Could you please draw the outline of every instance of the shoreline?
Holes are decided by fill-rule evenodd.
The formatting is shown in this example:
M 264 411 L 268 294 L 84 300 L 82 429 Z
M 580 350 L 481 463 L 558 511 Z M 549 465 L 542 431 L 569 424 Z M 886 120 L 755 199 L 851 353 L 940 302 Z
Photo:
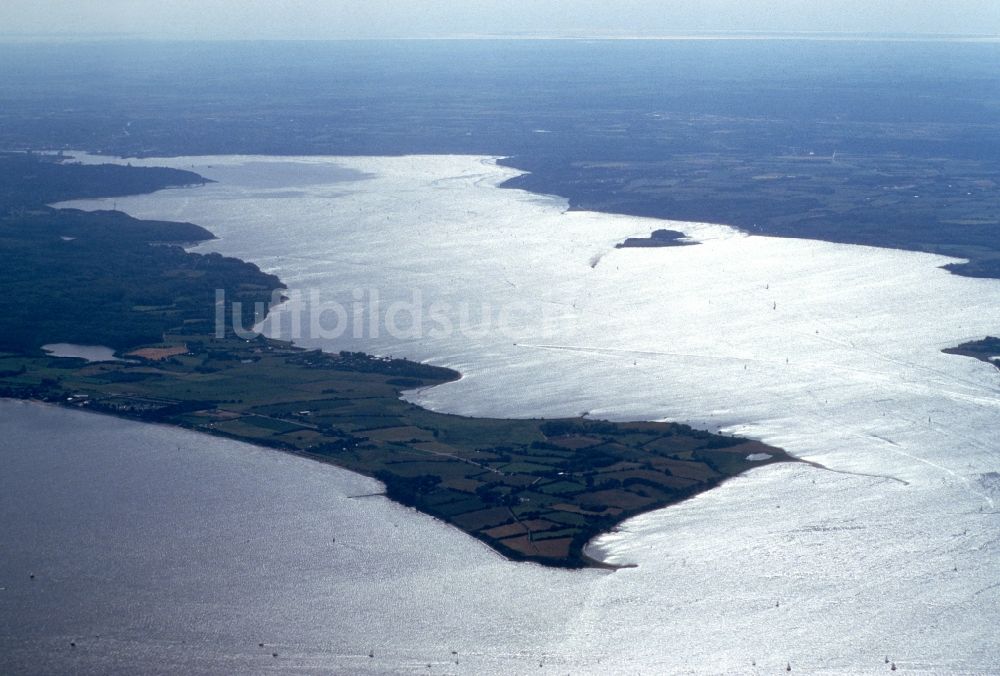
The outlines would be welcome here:
M 88 363 L 65 357 L 17 357 L 29 374 L 45 380 L 43 363 L 55 362 L 62 381 L 59 388 L 0 391 L 5 398 L 24 400 L 219 436 L 321 462 L 381 481 L 387 498 L 427 514 L 479 540 L 507 559 L 569 569 L 592 567 L 615 569 L 626 567 L 598 560 L 585 551 L 589 542 L 633 517 L 680 503 L 750 469 L 779 462 L 801 462 L 783 451 L 752 440 L 719 436 L 674 424 L 637 421 L 616 423 L 586 419 L 486 419 L 437 413 L 399 399 L 399 394 L 413 383 L 391 384 L 391 400 L 378 405 L 413 417 L 385 427 L 362 430 L 332 428 L 318 437 L 319 428 L 307 429 L 306 418 L 292 414 L 263 415 L 278 405 L 294 410 L 309 405 L 316 416 L 323 415 L 320 400 L 297 400 L 285 405 L 275 402 L 246 407 L 195 399 L 188 404 L 167 386 L 129 393 L 115 382 L 134 383 L 137 376 L 173 378 L 190 385 L 195 368 L 159 368 L 148 360 Z M 270 372 L 268 380 L 280 390 L 293 389 L 315 380 L 315 369 L 349 368 L 336 374 L 351 389 L 358 378 L 384 393 L 393 372 L 415 370 L 435 385 L 455 380 L 461 374 L 451 369 L 350 354 L 351 365 L 337 364 L 346 358 L 264 339 L 274 354 L 258 371 Z M 527 508 L 503 497 L 548 484 L 556 485 L 589 474 L 595 478 L 593 490 L 580 485 L 577 494 L 560 493 L 549 505 Z M 571 449 L 582 439 L 593 438 L 594 433 L 614 439 L 619 450 L 608 458 L 612 467 L 585 469 L 588 461 L 573 450 L 546 460 L 562 444 Z M 603 477 L 634 455 L 662 465 L 661 485 L 651 471 L 636 472 L 643 482 L 630 489 L 617 481 L 605 487 Z M 538 441 L 504 451 L 466 450 L 460 443 L 442 458 L 443 442 L 455 445 L 449 434 L 506 443 L 534 438 Z M 408 465 L 437 468 L 440 477 L 426 487 L 415 486 L 405 470 Z M 679 484 L 667 467 L 677 465 L 702 474 L 703 479 Z M 419 436 L 423 428 L 435 433 L 426 440 L 392 441 L 395 430 Z M 303 370 L 276 375 L 279 361 L 305 364 Z M 443 482 L 472 492 L 445 491 L 446 503 L 436 503 L 442 493 L 434 487 Z M 664 446 L 664 456 L 640 448 L 653 441 Z M 259 378 L 252 366 L 243 363 L 239 377 Z M 703 451 L 670 451 L 679 440 L 681 447 L 702 446 Z M 305 441 L 286 436 L 296 429 L 313 437 Z M 770 456 L 764 461 L 745 460 L 763 449 Z M 238 350 L 239 340 L 210 350 Z M 469 504 L 457 513 L 448 510 L 463 500 Z M 335 385 L 329 374 L 318 381 L 325 385 Z M 94 385 L 96 378 L 108 378 L 108 386 Z M 538 469 L 512 469 L 527 462 Z M 570 520 L 558 526 L 559 514 Z M 234 395 L 253 396 L 237 388 Z M 497 452 L 514 454 L 507 461 Z M 529 491 L 535 501 L 543 494 Z
M 655 501 L 640 508 L 637 508 L 633 511 L 626 510 L 615 515 L 619 521 L 629 518 L 634 515 L 657 509 L 674 504 L 675 504 L 681 500 L 685 499 L 686 495 L 675 493 L 669 500 L 662 502 L 657 502 Z M 443 516 L 438 512 L 425 508 L 421 508 L 416 498 L 414 498 L 412 502 L 405 498 L 401 498 L 398 494 L 393 496 L 396 501 L 416 507 L 421 510 L 447 522 L 469 533 L 473 532 L 473 527 L 467 526 L 463 527 L 445 516 Z M 268 443 L 260 439 L 259 436 L 251 437 L 249 439 L 245 436 L 236 435 L 234 438 L 236 438 L 263 446 L 280 448 L 287 450 L 286 445 L 277 443 Z M 343 467 L 357 471 L 362 474 L 367 474 L 370 476 L 375 476 L 370 467 L 359 469 L 350 466 L 336 460 L 324 460 Z M 699 486 L 695 493 L 705 491 L 721 482 L 724 478 L 717 480 L 713 485 L 703 485 Z M 508 553 L 504 554 L 509 558 L 531 558 L 531 554 L 526 555 L 522 552 L 521 556 L 512 556 Z M 727 472 L 725 476 L 734 476 L 739 474 L 739 472 Z M 523 546 L 530 547 L 532 542 L 529 537 L 527 542 L 529 543 Z M 187 425 L 180 425 L 192 429 L 196 429 L 189 424 Z M 226 413 L 238 416 L 238 414 L 231 411 Z M 225 435 L 228 436 L 232 436 L 232 432 Z M 251 411 L 250 418 L 255 414 Z M 484 421 L 488 421 L 488 419 L 482 419 L 481 422 Z M 542 441 L 548 442 L 547 438 Z M 206 431 L 205 429 L 201 429 L 201 431 Z M 601 532 L 599 528 L 597 532 Z M 607 528 L 603 530 L 606 532 Z M 490 540 L 486 540 L 485 541 L 490 542 Z M 420 442 L 421 444 L 426 442 Z M 509 536 L 504 536 L 505 538 Z M 432 387 L 433 385 L 428 386 Z
M 13 397 L 0 394 L 0 401 L 19 402 L 29 405 L 77 412 L 174 430 L 182 430 L 187 432 L 225 439 L 245 444 L 267 452 L 277 451 L 301 459 L 326 465 L 379 482 L 383 486 L 383 491 L 357 496 L 344 496 L 348 498 L 382 497 L 401 506 L 413 509 L 424 516 L 463 533 L 477 541 L 502 558 L 513 563 L 532 563 L 546 567 L 567 570 L 578 570 L 586 568 L 607 570 L 612 572 L 640 567 L 637 563 L 614 564 L 603 560 L 591 552 L 591 543 L 601 536 L 618 531 L 620 527 L 630 519 L 677 505 L 719 486 L 726 481 L 742 476 L 755 466 L 737 474 L 725 477 L 716 484 L 690 494 L 678 500 L 629 515 L 608 529 L 595 534 L 583 544 L 579 553 L 579 560 L 584 565 L 564 564 L 527 557 L 516 557 L 468 531 L 438 516 L 424 511 L 412 504 L 392 497 L 386 489 L 385 482 L 376 477 L 345 466 L 321 455 L 284 446 L 264 444 L 233 435 L 217 433 L 167 422 L 161 422 L 85 408 L 60 402 L 41 399 Z M 779 463 L 801 463 L 825 470 L 832 471 L 821 465 L 789 456 L 759 465 L 759 467 Z
M 743 235 L 796 239 L 942 256 L 951 260 L 939 267 L 952 275 L 973 279 L 1000 279 L 1000 273 L 981 273 L 971 269 L 977 259 L 967 252 L 945 250 L 912 243 L 884 243 L 848 236 L 836 237 L 807 232 L 795 233 L 756 229 L 711 218 L 692 218 L 681 215 L 664 214 L 625 204 L 592 204 L 570 190 L 561 191 L 559 178 L 529 167 L 532 158 L 517 154 L 455 152 L 437 153 L 410 152 L 331 155 L 327 153 L 311 153 L 265 154 L 248 152 L 224 154 L 180 153 L 159 152 L 155 154 L 105 155 L 99 150 L 64 150 L 67 159 L 89 165 L 113 164 L 119 167 L 130 160 L 145 161 L 161 159 L 168 160 L 184 157 L 217 157 L 253 159 L 281 158 L 286 159 L 311 158 L 405 158 L 427 156 L 454 157 L 473 157 L 490 161 L 497 169 L 514 173 L 496 184 L 496 188 L 502 190 L 520 190 L 542 197 L 551 197 L 565 202 L 567 212 L 580 212 L 639 218 L 652 222 L 709 224 L 729 228 Z M 655 248 L 697 245 L 697 240 L 689 241 L 685 233 L 676 233 L 680 236 L 661 243 L 643 244 L 648 238 L 632 238 L 637 242 L 614 248 Z M 206 178 L 203 183 L 170 185 L 155 191 L 191 188 L 218 182 Z M 55 209 L 68 209 L 60 204 L 90 198 L 68 198 L 46 205 Z M 40 152 L 57 153 L 57 149 Z
M 53 324 L 34 327 L 0 352 L 0 396 L 36 400 L 209 433 L 317 459 L 383 481 L 388 498 L 431 515 L 483 541 L 507 558 L 566 568 L 603 566 L 582 551 L 590 540 L 631 517 L 674 504 L 755 466 L 795 460 L 783 451 L 752 440 L 709 433 L 680 424 L 657 422 L 610 422 L 579 417 L 520 418 L 458 416 L 435 412 L 402 399 L 404 393 L 461 379 L 459 371 L 406 360 L 377 357 L 361 352 L 328 353 L 262 337 L 238 339 L 227 326 L 224 338 L 211 333 L 212 314 L 218 321 L 216 289 L 238 289 L 243 311 L 285 283 L 242 259 L 186 251 L 181 245 L 195 231 L 199 240 L 216 237 L 209 229 L 188 223 L 138 220 L 123 212 L 100 210 L 90 212 L 44 207 L 52 222 L 12 220 L 7 226 L 23 260 L 36 261 L 49 238 L 56 240 L 66 262 L 47 284 L 69 286 L 85 294 L 72 314 L 48 308 L 49 295 L 32 295 L 35 310 L 52 317 Z M 159 167 L 63 164 L 50 159 L 19 159 L 65 177 L 58 188 L 44 184 L 14 199 L 54 204 L 78 194 L 117 193 L 94 179 L 117 175 L 127 182 L 140 175 L 161 185 L 201 183 L 200 175 Z M 78 344 L 104 344 L 140 357 L 118 362 L 91 362 L 43 355 L 37 346 L 62 341 Z M 106 310 L 86 295 L 90 279 L 110 276 L 121 292 L 138 289 L 132 299 Z M 157 279 L 178 280 L 159 292 L 164 302 L 181 297 L 200 301 L 140 309 Z M 38 264 L 20 262 L 20 284 L 34 282 Z M 255 325 L 275 308 L 268 303 L 257 314 Z M 118 334 L 106 337 L 107 327 L 118 327 Z M 167 240 L 176 246 L 151 246 Z M 478 158 L 496 167 L 496 159 Z

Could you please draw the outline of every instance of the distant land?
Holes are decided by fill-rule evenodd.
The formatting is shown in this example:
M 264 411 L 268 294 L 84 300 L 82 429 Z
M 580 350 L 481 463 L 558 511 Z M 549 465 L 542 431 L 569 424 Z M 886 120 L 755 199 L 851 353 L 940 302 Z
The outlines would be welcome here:
M 144 193 L 161 188 L 205 183 L 205 179 L 190 172 L 161 168 L 138 168 L 110 165 L 86 166 L 59 162 L 56 158 L 18 153 L 0 153 L 0 271 L 4 292 L 0 297 L 0 349 L 30 352 L 47 343 L 85 343 L 120 348 L 160 340 L 165 331 L 183 325 L 185 332 L 211 333 L 215 324 L 215 288 L 226 288 L 231 295 L 225 308 L 230 312 L 234 301 L 242 303 L 244 325 L 252 325 L 254 304 L 270 302 L 272 290 L 282 286 L 278 278 L 263 273 L 254 265 L 215 254 L 202 255 L 184 252 L 179 246 L 213 238 L 213 234 L 195 224 L 137 220 L 117 211 L 88 212 L 44 206 L 76 195 L 113 196 Z
M 471 154 L 507 157 L 504 164 L 530 172 L 507 185 L 568 198 L 573 208 L 687 221 L 724 223 L 752 233 L 927 251 L 971 260 L 950 270 L 966 275 L 1000 278 L 1000 45 L 995 42 L 863 42 L 740 39 L 703 39 L 684 41 L 626 40 L 491 40 L 228 43 L 118 42 L 1 44 L 0 57 L 7 66 L 0 73 L 0 149 L 80 149 L 132 157 L 224 154 L 315 155 Z

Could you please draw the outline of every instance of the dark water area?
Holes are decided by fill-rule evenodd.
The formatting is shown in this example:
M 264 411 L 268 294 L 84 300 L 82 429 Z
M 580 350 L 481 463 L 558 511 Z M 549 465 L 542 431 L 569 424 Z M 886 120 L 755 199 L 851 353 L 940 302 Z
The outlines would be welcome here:
M 32 403 L 0 399 L 0 674 L 250 674 L 275 670 L 298 673 L 396 673 L 431 663 L 436 671 L 455 660 L 450 650 L 477 651 L 485 660 L 470 668 L 477 673 L 503 673 L 511 659 L 490 661 L 487 647 L 501 645 L 536 656 L 549 637 L 551 618 L 511 628 L 500 642 L 495 625 L 498 612 L 514 614 L 514 600 L 499 612 L 495 601 L 508 589 L 527 584 L 535 591 L 550 589 L 567 598 L 580 576 L 509 563 L 466 535 L 381 497 L 353 498 L 382 490 L 378 482 L 325 464 L 206 435 Z

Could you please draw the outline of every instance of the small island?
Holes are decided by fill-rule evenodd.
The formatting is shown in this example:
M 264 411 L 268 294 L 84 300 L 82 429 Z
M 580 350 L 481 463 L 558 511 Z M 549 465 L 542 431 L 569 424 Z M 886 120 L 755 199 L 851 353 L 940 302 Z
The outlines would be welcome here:
M 647 248 L 696 245 L 698 242 L 690 241 L 686 241 L 684 233 L 678 231 L 666 229 L 657 229 L 652 232 L 648 238 L 628 238 L 615 246 L 619 249 L 624 248 Z
M 974 358 L 980 360 L 1000 369 L 1000 338 L 989 336 L 981 340 L 964 343 L 956 347 L 943 350 L 946 354 L 952 354 Z
M 673 423 L 635 422 L 617 423 L 580 418 L 515 420 L 465 417 L 431 412 L 401 399 L 403 391 L 443 384 L 460 376 L 450 369 L 353 352 L 324 353 L 261 337 L 238 337 L 231 326 L 215 331 L 215 289 L 225 289 L 227 318 L 234 300 L 249 308 L 264 306 L 281 281 L 238 259 L 190 253 L 178 245 L 212 237 L 198 225 L 136 220 L 115 210 L 90 213 L 45 207 L 48 201 L 101 192 L 92 182 L 108 176 L 115 178 L 102 189 L 110 195 L 128 185 L 139 191 L 201 182 L 200 176 L 169 170 L 140 170 L 142 181 L 118 183 L 124 172 L 61 163 L 57 158 L 0 155 L 0 173 L 31 187 L 7 192 L 0 207 L 0 274 L 9 292 L 0 313 L 0 396 L 35 400 L 128 418 L 171 425 L 267 446 L 339 466 L 383 481 L 387 497 L 425 512 L 474 536 L 510 559 L 568 568 L 600 565 L 583 554 L 586 542 L 635 515 L 677 503 L 754 467 L 794 460 L 783 451 L 752 440 L 708 433 Z M 49 355 L 40 348 L 53 342 L 113 347 L 116 361 L 93 361 Z M 244 326 L 262 317 L 243 315 Z M 60 180 L 34 181 L 38 176 L 57 176 Z

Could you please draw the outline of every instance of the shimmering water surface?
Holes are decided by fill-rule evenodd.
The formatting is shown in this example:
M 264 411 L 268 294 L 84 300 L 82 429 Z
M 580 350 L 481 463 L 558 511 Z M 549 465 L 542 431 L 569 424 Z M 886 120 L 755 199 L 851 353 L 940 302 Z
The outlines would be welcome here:
M 622 571 L 567 573 L 505 563 L 463 535 L 382 501 L 365 509 L 403 516 L 396 557 L 416 559 L 407 588 L 432 616 L 453 618 L 443 631 L 469 661 L 448 668 L 461 671 L 550 670 L 772 673 L 790 663 L 807 672 L 882 673 L 886 654 L 908 671 L 996 671 L 1000 642 L 994 629 L 1000 616 L 1000 551 L 996 502 L 1000 495 L 1000 371 L 982 362 L 940 353 L 941 348 L 1000 331 L 1000 282 L 956 277 L 938 268 L 950 259 L 924 254 L 800 240 L 749 237 L 730 228 L 566 211 L 563 200 L 496 187 L 515 173 L 479 157 L 325 158 L 212 157 L 146 161 L 195 170 L 219 183 L 118 200 L 118 207 L 136 216 L 194 221 L 221 238 L 199 247 L 253 260 L 305 297 L 276 311 L 270 330 L 309 345 L 407 356 L 457 368 L 464 379 L 409 396 L 434 410 L 493 416 L 588 414 L 617 419 L 671 419 L 759 438 L 829 467 L 787 466 L 760 469 L 679 506 L 638 517 L 595 543 L 594 550 L 609 561 L 639 564 Z M 338 641 L 357 645 L 375 640 L 369 623 L 380 617 L 385 669 L 427 668 L 421 647 L 427 636 L 403 605 L 394 608 L 395 581 L 374 570 L 357 589 L 359 604 L 331 621 L 338 581 L 354 569 L 336 559 L 302 584 L 311 592 L 272 599 L 276 607 L 263 620 L 288 632 L 303 622 L 296 603 L 327 604 L 307 624 L 343 622 Z M 360 304 L 366 316 L 337 339 L 302 325 L 312 289 L 321 303 Z M 701 244 L 680 248 L 616 250 L 614 243 L 662 227 L 680 230 Z M 368 315 L 415 318 L 400 302 L 420 307 L 421 332 L 372 330 Z M 303 547 L 302 568 L 312 570 L 308 553 L 321 535 L 307 529 L 285 542 L 292 575 L 295 546 Z M 287 496 L 290 511 L 308 500 L 336 500 L 317 493 L 318 478 Z M 428 553 L 425 531 L 449 538 L 453 550 Z M 319 664 L 338 665 L 341 657 L 303 641 Z M 339 500 L 333 513 L 346 520 L 358 501 Z M 227 571 L 247 564 L 234 555 L 214 564 Z M 207 613 L 223 603 L 201 588 Z M 168 552 L 183 552 L 191 543 L 162 541 Z M 341 476 L 333 470 L 307 465 L 302 472 Z M 108 201 L 87 201 L 74 206 L 107 209 Z M 170 634 L 154 613 L 149 626 Z M 254 463 L 275 455 L 253 450 Z M 364 544 L 358 562 L 375 556 Z
M 70 344 L 68 343 L 55 343 L 41 346 L 44 351 L 53 356 L 58 357 L 83 359 L 90 362 L 113 361 L 117 360 L 114 349 L 104 346 Z

